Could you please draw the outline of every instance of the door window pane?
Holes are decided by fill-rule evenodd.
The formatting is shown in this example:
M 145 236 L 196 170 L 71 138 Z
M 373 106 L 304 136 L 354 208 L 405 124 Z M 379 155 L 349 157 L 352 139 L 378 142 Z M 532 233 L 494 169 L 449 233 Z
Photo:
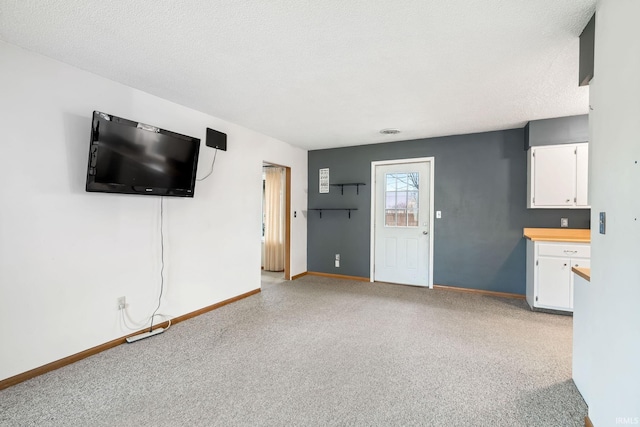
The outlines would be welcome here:
M 412 191 L 408 192 L 407 205 L 407 226 L 414 227 L 418 227 L 418 191 Z
M 415 191 L 419 190 L 419 184 L 418 186 L 419 180 L 419 173 L 409 173 L 408 175 L 407 173 L 407 178 L 408 190 Z
M 386 191 L 385 198 L 385 226 L 394 226 L 397 224 L 396 213 L 395 207 L 396 207 L 396 191 Z M 395 187 L 395 179 L 394 181 L 394 189 Z
M 419 193 L 419 173 L 415 172 L 409 173 L 393 173 L 385 174 L 385 226 L 402 227 L 417 227 L 419 223 L 418 201 Z
M 396 178 L 397 186 L 396 190 L 398 191 L 402 191 L 402 190 L 406 191 L 408 188 L 408 174 L 396 174 Z
M 396 182 L 395 174 L 387 174 L 386 181 L 386 190 L 389 191 L 395 191 L 397 183 Z

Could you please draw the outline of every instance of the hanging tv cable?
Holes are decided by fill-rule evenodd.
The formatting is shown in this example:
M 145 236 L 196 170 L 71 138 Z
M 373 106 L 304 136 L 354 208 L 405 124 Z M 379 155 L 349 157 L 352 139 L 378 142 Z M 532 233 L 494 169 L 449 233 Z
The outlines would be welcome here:
M 151 324 L 147 332 L 126 338 L 126 341 L 130 343 L 146 338 L 159 334 L 165 331 L 165 329 L 161 327 L 153 329 L 154 320 L 157 312 L 160 307 L 163 294 L 164 286 L 164 234 L 163 229 L 164 205 L 163 207 L 164 197 L 160 196 L 160 240 L 161 258 L 160 281 L 160 291 L 158 299 L 158 303 L 156 308 L 151 316 Z
M 216 148 L 214 155 L 211 165 L 210 171 L 202 178 L 198 179 L 195 180 L 197 181 L 202 181 L 209 177 L 212 174 L 216 158 L 218 150 Z

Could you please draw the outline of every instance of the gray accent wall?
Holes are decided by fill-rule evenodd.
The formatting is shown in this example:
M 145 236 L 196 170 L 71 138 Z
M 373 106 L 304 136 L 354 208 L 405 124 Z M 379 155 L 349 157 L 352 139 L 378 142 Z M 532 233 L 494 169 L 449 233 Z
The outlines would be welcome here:
M 308 208 L 344 207 L 357 208 L 348 219 L 347 211 L 324 211 L 321 219 L 317 211 L 307 210 L 308 238 L 308 271 L 365 277 L 370 276 L 371 161 L 424 157 L 435 157 L 435 177 L 434 210 L 442 211 L 442 219 L 434 219 L 434 284 L 525 294 L 525 242 L 522 236 L 524 227 L 559 227 L 561 217 L 568 217 L 570 228 L 590 228 L 589 210 L 566 210 L 526 209 L 526 153 L 523 149 L 524 141 L 524 128 L 502 131 L 311 151 L 308 156 Z M 358 196 L 355 187 L 345 187 L 342 196 L 339 187 L 332 186 L 328 194 L 319 194 L 319 172 L 320 168 L 330 168 L 330 183 L 363 182 Z M 341 264 L 339 268 L 334 267 L 335 254 L 340 254 Z
M 588 115 L 579 115 L 577 116 L 571 116 L 531 121 L 525 126 L 524 145 L 526 150 L 533 146 L 555 145 L 559 144 L 576 143 L 580 143 L 589 141 Z

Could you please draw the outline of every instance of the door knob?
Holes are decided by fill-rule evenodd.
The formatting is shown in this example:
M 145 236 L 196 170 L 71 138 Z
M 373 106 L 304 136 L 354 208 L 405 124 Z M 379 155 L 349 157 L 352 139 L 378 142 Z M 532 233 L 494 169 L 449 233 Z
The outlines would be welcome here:
M 427 235 L 428 233 L 428 231 L 423 231 L 422 233 L 423 235 Z

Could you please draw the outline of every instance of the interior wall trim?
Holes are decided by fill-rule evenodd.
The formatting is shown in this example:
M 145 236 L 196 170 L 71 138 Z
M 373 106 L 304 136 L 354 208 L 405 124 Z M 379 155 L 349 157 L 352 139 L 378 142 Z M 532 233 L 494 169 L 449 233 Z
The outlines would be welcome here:
M 507 298 L 520 299 L 524 300 L 527 296 L 519 294 L 484 290 L 478 289 L 456 287 L 444 285 L 433 285 L 433 289 L 479 294 L 482 295 Z M 328 273 L 308 271 L 294 276 L 293 275 L 292 280 L 308 275 L 340 279 L 370 282 L 370 279 L 365 277 L 344 275 Z M 383 282 L 374 282 L 377 283 L 385 283 Z
M 126 338 L 136 335 L 146 330 L 146 327 L 138 331 L 127 335 L 55 361 L 0 381 L 0 390 L 4 389 L 38 376 L 55 370 L 106 350 L 113 348 L 126 342 Z M 253 290 L 220 302 L 186 314 L 171 319 L 171 324 L 173 325 L 192 318 L 253 295 L 258 293 L 262 290 L 259 288 Z M 168 320 L 155 325 L 154 329 L 162 327 L 165 328 L 170 324 Z
M 270 162 L 264 161 L 262 166 L 264 171 L 264 167 L 274 167 L 283 169 L 285 176 L 285 189 L 284 193 L 285 211 L 285 241 L 284 245 L 285 249 L 284 262 L 285 260 L 284 271 L 284 280 L 294 280 L 291 276 L 291 192 L 292 172 L 291 167 Z
M 285 280 L 291 280 L 291 167 L 284 167 L 285 173 L 285 261 L 284 276 Z
M 370 282 L 370 278 L 366 277 L 356 276 L 352 276 L 337 274 L 330 273 L 314 272 L 309 271 L 305 274 L 310 275 L 319 276 L 324 277 L 340 279 L 361 281 Z
M 527 297 L 524 295 L 512 293 L 483 290 L 481 289 L 466 288 L 456 287 L 444 285 L 434 285 L 434 289 L 443 290 L 471 293 L 492 296 L 508 298 L 520 299 L 524 299 Z

